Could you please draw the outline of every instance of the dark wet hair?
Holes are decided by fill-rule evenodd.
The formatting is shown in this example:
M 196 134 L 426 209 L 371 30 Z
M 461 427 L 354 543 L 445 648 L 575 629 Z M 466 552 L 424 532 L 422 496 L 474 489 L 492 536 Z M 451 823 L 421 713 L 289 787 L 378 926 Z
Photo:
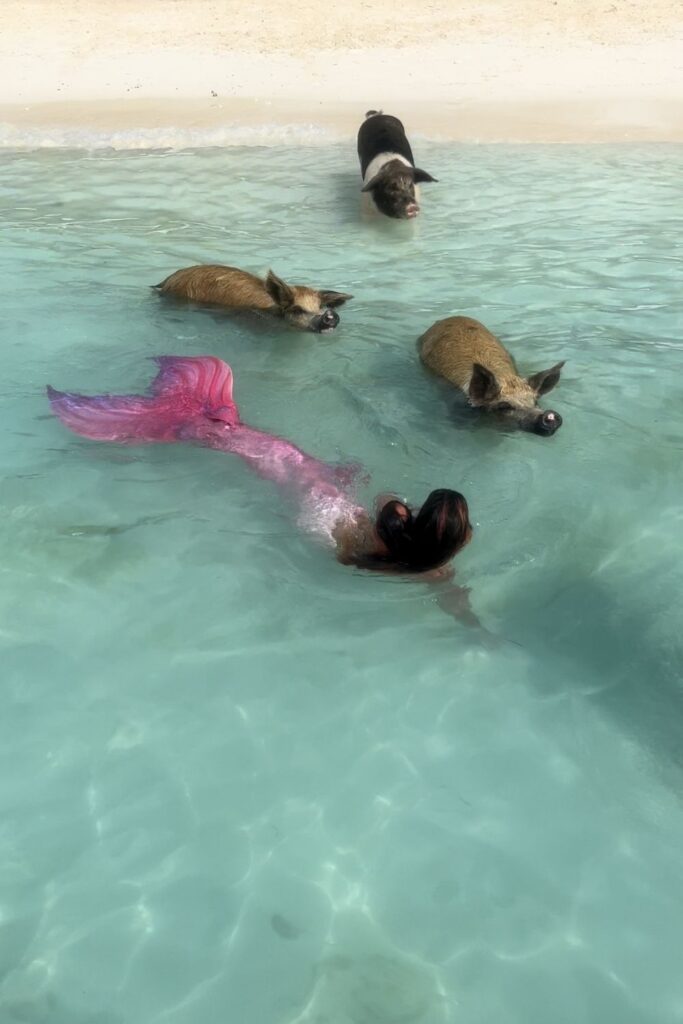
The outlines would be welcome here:
M 361 567 L 379 570 L 392 568 L 404 572 L 425 572 L 441 566 L 451 559 L 470 539 L 473 530 L 469 521 L 467 502 L 463 495 L 453 490 L 439 489 L 431 492 L 416 515 L 402 502 L 397 499 L 390 500 L 379 511 L 376 522 L 377 533 L 388 549 L 387 554 L 369 556 L 358 563 Z

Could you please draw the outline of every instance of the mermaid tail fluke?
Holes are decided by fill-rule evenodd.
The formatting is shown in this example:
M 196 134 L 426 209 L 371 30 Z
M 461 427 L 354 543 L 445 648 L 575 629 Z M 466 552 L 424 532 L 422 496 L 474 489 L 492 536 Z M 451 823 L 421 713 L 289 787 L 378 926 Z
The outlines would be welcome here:
M 87 396 L 47 389 L 52 409 L 62 422 L 73 432 L 89 439 L 122 443 L 171 442 L 202 433 L 201 426 L 212 422 L 235 426 L 240 422 L 238 409 L 232 397 L 233 379 L 230 366 L 215 357 L 181 357 L 165 356 L 155 359 L 160 369 L 150 388 L 150 396 Z

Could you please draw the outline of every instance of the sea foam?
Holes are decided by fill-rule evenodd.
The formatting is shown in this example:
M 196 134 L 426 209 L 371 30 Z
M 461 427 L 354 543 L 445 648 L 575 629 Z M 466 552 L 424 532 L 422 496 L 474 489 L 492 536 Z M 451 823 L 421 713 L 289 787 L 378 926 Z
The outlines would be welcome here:
M 184 127 L 169 125 L 150 128 L 142 127 L 99 129 L 59 125 L 33 126 L 20 126 L 0 122 L 0 148 L 20 150 L 46 149 L 119 150 L 172 150 L 238 146 L 273 147 L 285 145 L 315 146 L 337 141 L 344 135 L 331 128 L 312 123 L 266 124 L 255 125 L 227 124 L 210 127 Z

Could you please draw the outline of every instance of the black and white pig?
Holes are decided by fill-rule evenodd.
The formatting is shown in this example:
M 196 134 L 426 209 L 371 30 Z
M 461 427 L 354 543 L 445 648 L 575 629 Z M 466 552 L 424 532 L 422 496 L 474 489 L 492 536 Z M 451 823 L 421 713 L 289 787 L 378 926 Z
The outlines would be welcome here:
M 370 110 L 358 132 L 358 151 L 363 179 L 362 192 L 369 194 L 377 210 L 389 217 L 400 219 L 410 219 L 416 217 L 419 211 L 415 186 L 421 182 L 438 181 L 427 172 L 415 166 L 412 150 L 405 133 L 403 123 L 394 116 Z

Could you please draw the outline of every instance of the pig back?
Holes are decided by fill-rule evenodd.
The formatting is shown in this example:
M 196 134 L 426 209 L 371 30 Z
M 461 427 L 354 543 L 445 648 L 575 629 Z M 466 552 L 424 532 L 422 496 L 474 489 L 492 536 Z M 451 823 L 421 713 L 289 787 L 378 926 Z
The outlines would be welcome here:
M 235 309 L 244 309 L 271 310 L 275 305 L 261 279 L 248 272 L 228 266 L 215 264 L 189 267 L 175 272 L 158 286 L 160 292 L 189 300 L 219 305 Z
M 443 377 L 464 391 L 468 389 L 474 363 L 479 363 L 489 369 L 500 379 L 515 374 L 516 370 L 513 359 L 501 343 L 483 324 L 472 318 L 456 315 L 434 323 L 418 341 L 418 350 L 423 363 L 433 372 Z

